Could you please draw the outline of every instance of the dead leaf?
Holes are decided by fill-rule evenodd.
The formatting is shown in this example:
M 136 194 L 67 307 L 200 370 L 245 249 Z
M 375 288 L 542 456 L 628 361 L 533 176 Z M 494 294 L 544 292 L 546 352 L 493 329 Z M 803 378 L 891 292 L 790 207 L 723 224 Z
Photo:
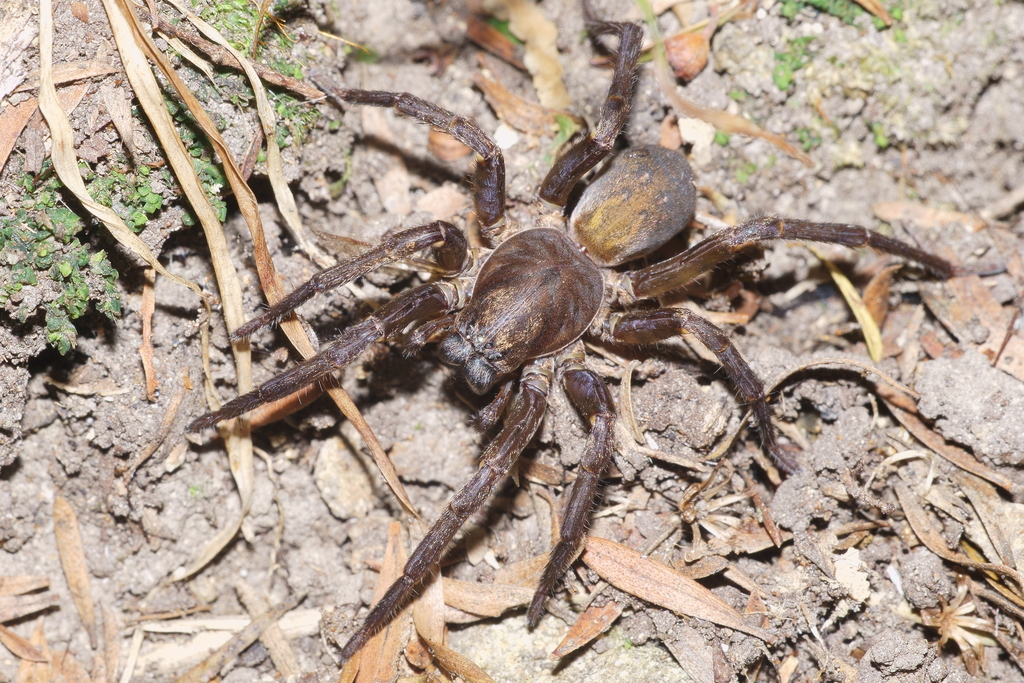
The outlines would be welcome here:
M 1024 595 L 1024 575 L 1006 565 L 974 561 L 962 554 L 950 550 L 942 536 L 934 527 L 928 515 L 920 504 L 918 496 L 901 482 L 896 482 L 895 489 L 899 500 L 908 522 L 916 535 L 931 552 L 948 561 L 965 566 L 993 572 L 1011 579 L 1016 585 L 1018 595 Z
M 523 50 L 522 46 L 516 44 L 500 31 L 475 15 L 471 14 L 467 17 L 467 26 L 466 37 L 472 42 L 521 71 L 526 71 L 526 67 L 523 63 L 521 57 Z
M 453 161 L 465 157 L 471 153 L 472 149 L 449 134 L 431 127 L 428 136 L 428 140 L 427 145 L 428 151 L 441 161 Z
M 356 683 L 374 683 L 378 681 L 391 681 L 397 678 L 396 663 L 407 637 L 411 615 L 409 606 L 406 606 L 378 632 L 370 638 L 360 652 L 360 665 L 355 679 Z M 388 530 L 388 540 L 380 572 L 374 593 L 373 606 L 382 598 L 389 587 L 401 577 L 407 559 L 401 537 L 401 523 L 392 521 Z
M 30 640 L 30 645 L 40 652 L 44 658 L 44 662 L 35 662 L 24 658 L 19 664 L 16 683 L 50 683 L 53 679 L 53 669 L 50 663 L 50 651 L 44 634 L 44 619 L 40 616 L 36 621 Z
M 185 674 L 177 679 L 177 683 L 206 683 L 218 675 L 222 668 L 236 658 L 259 638 L 268 626 L 275 623 L 287 612 L 291 610 L 301 601 L 303 596 L 292 596 L 255 619 L 205 660 Z
M 937 454 L 962 469 L 978 476 L 1013 494 L 1015 487 L 1013 481 L 1000 473 L 996 472 L 977 460 L 974 456 L 963 449 L 945 441 L 942 437 L 933 431 L 921 420 L 915 415 L 897 406 L 886 394 L 884 390 L 878 392 L 885 402 L 890 411 L 904 427 L 920 441 Z M 881 390 L 882 386 L 878 386 L 875 390 Z
M 105 602 L 101 601 L 100 605 L 103 618 L 102 630 L 104 642 L 103 652 L 105 667 L 110 681 L 117 680 L 117 676 L 119 665 L 120 641 L 120 625 L 117 613 Z
M 70 82 L 116 73 L 119 69 L 107 63 L 95 61 L 84 61 L 80 62 L 68 62 L 54 65 L 53 72 L 53 84 L 60 85 Z M 14 91 L 19 92 L 39 89 L 39 72 L 36 72 Z
M 46 592 L 48 593 L 18 596 L 0 596 L 0 623 L 8 622 L 59 604 L 60 598 L 56 593 Z
M 464 656 L 446 646 L 433 642 L 428 642 L 428 646 L 436 660 L 448 671 L 456 674 L 463 678 L 467 683 L 494 683 L 493 679 L 484 672 L 480 667 Z
M 472 76 L 474 83 L 483 93 L 488 102 L 501 120 L 516 130 L 539 137 L 553 135 L 559 131 L 558 117 L 565 117 L 571 119 L 579 129 L 586 125 L 582 119 L 563 110 L 549 108 L 526 100 L 510 91 L 505 85 L 495 78 L 489 77 L 476 71 Z M 494 70 L 484 56 L 479 55 L 480 66 L 493 74 Z
M 446 638 L 445 613 L 446 584 L 442 580 L 439 571 L 435 568 L 424 589 L 413 605 L 413 618 L 417 634 L 427 642 L 444 643 Z
M 863 296 L 864 303 L 872 318 L 880 328 L 883 324 L 889 310 L 889 293 L 893 275 L 902 268 L 902 264 L 895 264 L 885 268 L 873 276 L 865 288 Z
M 509 610 L 528 605 L 533 596 L 534 588 L 525 586 L 499 583 L 478 583 L 445 578 L 444 583 L 445 604 L 469 613 L 496 618 Z
M 630 594 L 681 614 L 706 620 L 716 624 L 746 633 L 774 645 L 778 638 L 767 631 L 748 625 L 741 615 L 722 599 L 695 581 L 661 563 L 623 545 L 597 537 L 589 537 L 586 542 L 582 558 L 585 563 L 612 585 Z
M 494 0 L 494 14 L 501 17 L 503 9 L 508 18 L 510 32 L 525 43 L 525 55 L 523 61 L 532 78 L 540 102 L 543 106 L 555 109 L 567 109 L 572 103 L 562 79 L 563 70 L 559 58 L 557 43 L 558 33 L 557 27 L 532 0 Z
M 82 541 L 75 511 L 65 498 L 58 496 L 54 503 L 53 517 L 55 525 L 54 533 L 61 562 L 70 592 L 84 626 L 89 636 L 90 644 L 93 649 L 97 649 L 96 615 L 91 590 L 91 584 Z
M 923 228 L 935 228 L 952 223 L 958 223 L 967 227 L 975 233 L 985 227 L 985 221 L 979 217 L 955 211 L 940 210 L 927 207 L 915 202 L 905 201 L 886 201 L 872 205 L 872 211 L 878 219 L 890 223 L 908 222 Z
M 0 642 L 14 655 L 22 659 L 37 662 L 45 662 L 49 660 L 45 656 L 27 640 L 17 634 L 1 624 L 0 625 Z
M 551 654 L 551 659 L 559 659 L 589 643 L 600 635 L 608 630 L 621 614 L 623 610 L 623 605 L 613 600 L 602 606 L 598 607 L 592 605 L 581 613 L 557 647 Z
M 830 260 L 825 257 L 821 251 L 812 245 L 805 245 L 814 255 L 826 265 L 833 279 L 861 327 L 869 355 L 876 363 L 881 360 L 883 349 L 881 335 L 878 325 L 858 292 L 846 275 Z
M 38 107 L 38 101 L 34 98 L 29 98 L 17 104 L 8 106 L 0 114 L 0 171 L 4 167 L 8 158 L 23 130 Z
M 48 578 L 43 576 L 0 576 L 0 596 L 15 595 L 19 595 L 33 591 L 49 588 L 50 583 Z
M 90 683 L 90 677 L 71 651 L 67 650 L 64 650 L 53 653 L 52 664 L 59 681 L 62 683 Z

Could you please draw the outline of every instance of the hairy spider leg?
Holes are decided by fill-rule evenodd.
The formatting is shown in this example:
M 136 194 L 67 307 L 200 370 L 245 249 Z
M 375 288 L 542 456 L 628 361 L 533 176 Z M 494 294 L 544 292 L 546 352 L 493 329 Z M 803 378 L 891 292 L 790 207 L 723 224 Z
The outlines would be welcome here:
M 471 514 L 480 508 L 490 495 L 495 486 L 511 469 L 536 432 L 546 411 L 547 396 L 552 372 L 550 360 L 531 361 L 523 370 L 519 389 L 503 428 L 485 450 L 479 470 L 450 500 L 446 509 L 429 530 L 407 561 L 402 576 L 390 586 L 377 604 L 373 607 L 361 626 L 343 647 L 340 658 L 347 661 L 359 651 L 374 634 L 388 623 L 397 611 L 401 609 L 420 583 L 440 559 L 455 535 Z
M 405 330 L 411 323 L 440 316 L 458 306 L 461 297 L 455 286 L 445 281 L 421 286 L 397 296 L 359 323 L 345 330 L 336 341 L 317 355 L 264 383 L 254 390 L 229 402 L 220 409 L 202 416 L 188 425 L 188 431 L 197 431 L 253 410 L 261 405 L 283 398 L 312 383 L 320 380 L 351 363 L 358 355 L 375 341 Z
M 939 277 L 948 278 L 960 273 L 960 269 L 944 259 L 858 225 L 816 222 L 772 216 L 753 218 L 741 224 L 715 233 L 680 254 L 665 261 L 625 273 L 621 285 L 637 299 L 654 297 L 685 285 L 702 273 L 733 258 L 747 246 L 780 239 L 809 241 L 842 245 L 855 248 L 868 246 L 918 262 Z
M 384 265 L 403 259 L 423 249 L 430 247 L 435 261 L 445 275 L 452 275 L 462 271 L 466 261 L 467 251 L 467 241 L 463 233 L 453 225 L 444 221 L 436 221 L 385 236 L 378 245 L 355 257 L 320 271 L 261 315 L 248 321 L 231 333 L 231 339 L 236 341 L 247 338 L 262 328 L 279 322 L 295 309 L 317 294 L 334 289 Z
M 324 73 L 314 70 L 311 75 L 315 83 L 333 98 L 347 102 L 394 109 L 400 113 L 432 126 L 437 129 L 448 134 L 474 150 L 478 156 L 475 177 L 474 202 L 478 219 L 485 235 L 493 232 L 504 223 L 505 215 L 505 202 L 506 196 L 504 159 L 499 147 L 473 122 L 408 93 L 400 93 L 342 88 Z
M 553 206 L 564 207 L 573 188 L 583 175 L 609 154 L 620 131 L 626 121 L 631 104 L 633 87 L 636 77 L 643 36 L 642 29 L 634 24 L 588 23 L 588 27 L 596 32 L 617 32 L 620 38 L 612 81 L 595 131 L 576 144 L 557 160 L 545 178 L 539 192 L 539 197 Z
M 796 474 L 801 468 L 794 458 L 782 450 L 777 440 L 776 429 L 770 415 L 762 382 L 722 330 L 709 321 L 687 309 L 662 308 L 653 310 L 633 312 L 611 316 L 606 324 L 604 336 L 607 341 L 615 343 L 638 344 L 652 343 L 685 333 L 691 333 L 714 353 L 729 377 L 738 389 L 742 400 L 750 406 L 756 418 L 765 448 L 779 467 L 789 474 Z
M 577 345 L 570 354 L 566 355 L 560 367 L 562 384 L 571 401 L 590 426 L 590 432 L 564 513 L 560 531 L 560 537 L 551 554 L 528 610 L 528 624 L 535 627 L 542 615 L 545 600 L 579 553 L 596 496 L 600 480 L 607 468 L 612 455 L 615 409 L 614 402 L 605 382 L 595 373 L 585 367 L 582 345 Z

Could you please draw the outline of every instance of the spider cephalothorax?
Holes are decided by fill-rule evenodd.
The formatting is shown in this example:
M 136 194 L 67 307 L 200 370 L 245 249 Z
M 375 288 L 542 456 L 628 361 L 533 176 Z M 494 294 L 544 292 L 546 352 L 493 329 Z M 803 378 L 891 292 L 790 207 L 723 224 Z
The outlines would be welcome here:
M 538 190 L 541 201 L 558 211 L 553 225 L 506 225 L 504 162 L 499 148 L 471 122 L 409 94 L 343 89 L 319 75 L 316 80 L 338 101 L 392 108 L 449 134 L 478 152 L 473 204 L 485 238 L 501 241 L 478 268 L 469 262 L 466 239 L 458 229 L 443 220 L 395 233 L 362 255 L 320 273 L 261 316 L 234 330 L 233 338 L 243 338 L 285 316 L 316 293 L 348 282 L 375 268 L 429 248 L 444 278 L 400 294 L 362 321 L 350 327 L 318 355 L 192 423 L 195 431 L 285 396 L 342 368 L 377 340 L 401 337 L 411 349 L 437 339 L 439 359 L 475 392 L 482 394 L 500 384 L 491 415 L 504 415 L 504 426 L 482 454 L 480 470 L 455 496 L 410 557 L 401 578 L 391 586 L 341 652 L 344 659 L 353 656 L 376 630 L 388 622 L 438 561 L 459 529 L 513 466 L 542 423 L 550 381 L 556 379 L 590 426 L 590 436 L 565 510 L 561 532 L 528 613 L 531 624 L 541 618 L 543 602 L 577 554 L 600 479 L 611 457 L 615 406 L 606 383 L 587 366 L 580 338 L 588 334 L 611 344 L 648 344 L 689 332 L 714 352 L 756 419 L 767 451 L 783 471 L 794 473 L 800 465 L 778 445 L 761 382 L 721 329 L 687 309 L 630 305 L 675 290 L 751 245 L 781 238 L 873 247 L 917 261 L 944 278 L 957 270 L 944 260 L 859 226 L 762 216 L 716 233 L 670 259 L 632 270 L 620 268 L 654 251 L 687 226 L 693 216 L 695 195 L 690 168 L 682 154 L 655 147 L 630 148 L 615 158 L 587 188 L 567 221 L 560 216 L 577 182 L 609 154 L 627 116 L 643 35 L 638 25 L 599 23 L 589 25 L 592 34 L 613 33 L 620 37 L 611 86 L 596 129 L 557 161 Z

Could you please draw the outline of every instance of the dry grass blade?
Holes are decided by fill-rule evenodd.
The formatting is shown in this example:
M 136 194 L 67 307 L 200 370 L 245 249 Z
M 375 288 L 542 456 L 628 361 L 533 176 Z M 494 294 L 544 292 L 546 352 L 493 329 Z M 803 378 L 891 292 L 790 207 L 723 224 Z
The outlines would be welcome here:
M 699 618 L 757 637 L 773 645 L 777 640 L 776 636 L 762 629 L 749 625 L 740 613 L 705 587 L 663 564 L 623 545 L 602 538 L 592 537 L 587 539 L 582 558 L 587 565 L 612 585 L 630 594 L 683 615 Z
M 103 619 L 102 631 L 104 648 L 103 653 L 106 672 L 109 681 L 116 681 L 120 658 L 120 621 L 116 612 L 105 602 L 100 602 Z
M 104 0 L 104 6 L 131 85 L 157 136 L 170 165 L 203 228 L 211 253 L 225 318 L 232 329 L 244 322 L 240 284 L 228 251 L 227 242 L 215 211 L 206 196 L 183 143 L 177 133 L 164 103 L 162 91 L 146 61 L 147 55 L 157 63 L 179 92 L 184 86 L 142 29 L 131 6 L 119 0 Z M 254 473 L 251 441 L 246 420 L 237 420 L 232 434 L 224 436 L 231 468 L 241 500 L 241 511 L 236 521 L 220 531 L 206 547 L 202 555 L 185 570 L 182 579 L 197 572 L 234 538 L 251 505 L 254 486 Z M 248 343 L 234 343 L 233 348 L 239 392 L 246 392 L 252 388 L 251 359 Z M 201 125 L 210 121 L 197 102 L 186 99 L 186 105 Z M 212 391 L 212 383 L 207 375 L 208 392 Z M 225 158 L 226 148 L 217 150 Z
M 773 381 L 767 389 L 766 393 L 773 392 L 790 377 L 806 370 L 827 365 L 847 365 L 874 374 L 880 378 L 887 384 L 897 390 L 915 399 L 920 399 L 920 394 L 893 379 L 879 369 L 867 364 L 853 359 L 835 358 L 825 358 L 802 364 L 787 371 Z
M 286 292 L 274 265 L 264 235 L 258 207 L 254 194 L 247 184 L 234 158 L 216 127 L 194 95 L 191 93 L 152 43 L 148 41 L 147 46 L 150 56 L 160 67 L 164 74 L 173 84 L 213 144 L 224 163 L 224 169 L 252 238 L 257 269 L 264 292 L 271 306 L 285 296 Z M 393 465 L 370 428 L 346 392 L 340 387 L 328 388 L 328 394 L 359 432 L 386 481 L 403 507 L 413 518 L 420 519 L 400 481 Z M 317 350 L 296 318 L 293 316 L 281 323 L 281 328 L 302 357 L 307 359 L 317 354 Z M 273 121 L 273 114 L 264 90 L 249 62 L 235 50 L 235 56 L 253 82 L 264 130 L 267 134 L 267 121 Z M 295 221 L 297 214 L 292 196 L 285 185 L 282 191 L 275 190 L 282 213 L 287 216 L 294 211 Z M 219 33 L 200 19 L 192 15 L 180 4 L 172 3 L 198 27 L 223 41 Z M 268 168 L 274 165 L 269 149 L 276 149 L 275 129 L 271 123 L 267 136 L 268 150 Z M 212 542 L 202 558 L 204 564 L 216 554 Z M 235 329 L 243 322 L 240 318 L 237 322 L 226 315 L 229 329 Z M 252 387 L 243 387 L 240 381 L 239 392 L 243 393 Z M 197 571 L 200 564 L 198 560 L 193 566 Z M 224 543 L 233 538 L 237 528 Z M 134 27 L 141 32 L 136 19 Z M 251 452 L 248 465 L 251 472 Z M 280 163 L 279 153 L 276 163 Z M 280 183 L 284 183 L 282 173 Z
M 139 315 L 142 321 L 142 338 L 139 351 L 142 362 L 145 379 L 146 399 L 154 403 L 157 399 L 156 393 L 158 386 L 154 364 L 154 348 L 152 342 L 153 329 L 152 320 L 155 309 L 155 271 L 148 268 L 144 275 L 144 280 L 141 305 Z
M 358 672 L 355 679 L 356 683 L 376 683 L 380 681 L 391 681 L 397 678 L 396 662 L 406 640 L 410 619 L 410 610 L 408 605 L 382 629 L 373 636 L 360 651 L 360 662 Z M 401 537 L 401 523 L 392 521 L 388 530 L 388 542 L 374 594 L 373 604 L 377 603 L 383 596 L 389 586 L 401 576 L 406 560 L 406 556 Z
M 895 485 L 896 493 L 908 522 L 917 536 L 930 551 L 949 562 L 992 572 L 1011 579 L 1017 586 L 1018 595 L 1024 595 L 1024 575 L 1010 567 L 1000 564 L 975 561 L 964 555 L 949 549 L 942 535 L 932 524 L 927 513 L 918 501 L 918 496 L 902 483 L 898 481 Z
M 17 634 L 1 624 L 0 625 L 0 642 L 13 654 L 21 659 L 36 662 L 44 662 L 48 661 L 47 657 L 27 640 Z
M 959 471 L 954 476 L 955 481 L 966 495 L 991 541 L 1002 563 L 1020 569 L 1024 568 L 1024 505 L 1005 501 L 999 495 L 994 487 L 977 477 Z
M 301 601 L 303 596 L 293 596 L 275 607 L 265 612 L 240 631 L 209 657 L 184 675 L 177 679 L 177 683 L 206 683 L 216 677 L 224 666 L 233 660 L 258 639 L 269 626 L 275 623 L 287 612 L 291 610 Z
M 272 661 L 278 673 L 283 679 L 288 680 L 302 673 L 296 654 L 286 639 L 280 626 L 276 623 L 271 623 L 259 638 L 269 652 Z M 255 618 L 269 609 L 269 603 L 258 591 L 243 580 L 239 580 L 235 586 L 239 598 L 251 616 Z
M 586 645 L 603 633 L 607 631 L 622 613 L 624 607 L 618 602 L 612 601 L 599 607 L 591 606 L 581 613 L 558 646 L 550 655 L 552 659 L 559 659 Z
M 880 362 L 882 355 L 882 343 L 881 334 L 877 323 L 854 286 L 842 271 L 830 260 L 823 255 L 821 251 L 812 245 L 805 245 L 814 255 L 826 265 L 830 274 L 853 313 L 861 327 L 870 357 L 874 362 Z
M 82 541 L 75 511 L 64 497 L 59 496 L 55 499 L 53 514 L 56 543 L 67 583 L 76 607 L 88 634 L 91 646 L 94 650 L 98 647 L 96 614 L 91 589 L 91 584 Z
M 499 583 L 488 584 L 443 578 L 445 604 L 469 613 L 490 617 L 497 617 L 512 609 L 528 605 L 535 589 L 527 586 Z

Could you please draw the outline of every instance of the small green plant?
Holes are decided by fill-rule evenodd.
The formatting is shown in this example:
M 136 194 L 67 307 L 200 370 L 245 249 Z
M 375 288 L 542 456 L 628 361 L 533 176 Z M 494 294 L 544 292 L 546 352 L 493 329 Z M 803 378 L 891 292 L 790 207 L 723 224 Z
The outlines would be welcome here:
M 722 131 L 716 131 L 714 137 L 714 143 L 720 146 L 724 147 L 728 145 L 731 137 L 729 134 Z
M 821 145 L 822 141 L 822 137 L 807 127 L 801 127 L 796 130 L 797 138 L 805 152 L 807 152 Z
M 814 36 L 805 36 L 787 40 L 787 50 L 775 53 L 776 66 L 773 71 L 773 80 L 780 91 L 786 91 L 793 83 L 795 72 L 807 65 L 811 60 L 812 56 L 809 50 L 809 44 L 815 40 Z
M 879 149 L 883 150 L 888 148 L 890 144 L 888 137 L 881 122 L 872 122 L 869 126 L 874 142 Z
M 43 314 L 48 343 L 64 355 L 77 343 L 77 330 L 72 322 L 85 314 L 91 306 L 113 320 L 120 314 L 121 304 L 116 284 L 118 275 L 103 250 L 93 250 L 77 238 L 84 226 L 81 218 L 63 204 L 62 187 L 47 161 L 38 179 L 26 172 L 17 183 L 24 192 L 24 200 L 7 215 L 0 217 L 0 306 L 23 324 L 39 313 Z
M 810 7 L 818 11 L 838 18 L 848 24 L 853 25 L 860 17 L 865 15 L 865 11 L 857 4 L 851 0 L 784 0 L 780 9 L 780 13 L 784 18 L 792 19 L 805 7 Z
M 741 184 L 746 184 L 750 178 L 758 169 L 758 165 L 753 162 L 748 162 L 740 165 L 735 171 L 734 176 L 737 182 Z

